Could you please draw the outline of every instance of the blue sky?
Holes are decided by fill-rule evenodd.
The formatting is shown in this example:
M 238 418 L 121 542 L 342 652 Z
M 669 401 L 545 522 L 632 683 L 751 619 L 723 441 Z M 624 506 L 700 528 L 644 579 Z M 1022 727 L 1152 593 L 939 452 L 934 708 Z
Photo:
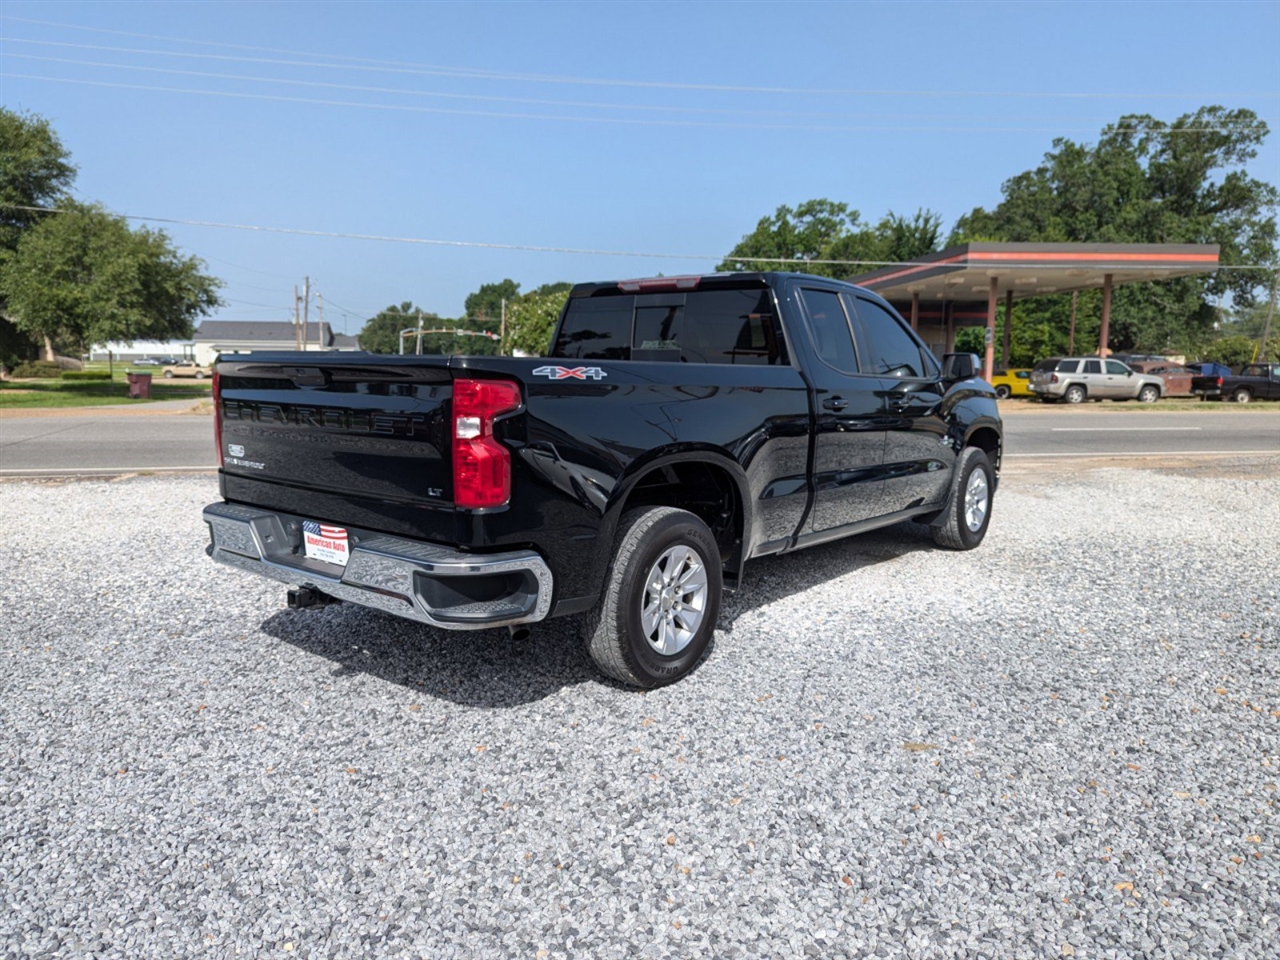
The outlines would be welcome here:
M 221 319 L 286 319 L 294 287 L 307 274 L 326 299 L 326 319 L 350 332 L 387 303 L 409 300 L 448 317 L 460 314 L 466 295 L 483 283 L 511 277 L 523 285 L 706 271 L 767 213 L 817 196 L 846 201 L 869 219 L 928 206 L 951 223 L 974 206 L 996 204 L 1003 179 L 1035 165 L 1057 135 L 1092 141 L 1104 124 L 1132 111 L 1170 119 L 1210 102 L 1252 109 L 1280 129 L 1280 3 L 568 3 L 43 3 L 0 2 L 0 102 L 49 117 L 80 168 L 76 190 L 120 213 L 343 233 L 545 247 L 708 256 L 713 259 L 645 258 L 392 243 L 166 225 L 170 237 L 226 281 Z M 1280 184 L 1280 149 L 1274 132 L 1250 172 Z

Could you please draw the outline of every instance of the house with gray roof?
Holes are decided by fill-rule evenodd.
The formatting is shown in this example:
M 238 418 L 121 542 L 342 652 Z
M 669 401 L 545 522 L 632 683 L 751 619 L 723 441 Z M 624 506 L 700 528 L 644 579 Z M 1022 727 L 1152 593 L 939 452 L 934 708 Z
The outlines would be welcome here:
M 209 365 L 219 356 L 263 350 L 297 350 L 302 330 L 289 321 L 232 321 L 206 320 L 199 325 L 194 338 L 195 358 L 198 364 Z M 328 323 L 311 323 L 306 326 L 306 341 L 300 348 L 309 351 L 360 351 L 357 337 L 334 333 Z

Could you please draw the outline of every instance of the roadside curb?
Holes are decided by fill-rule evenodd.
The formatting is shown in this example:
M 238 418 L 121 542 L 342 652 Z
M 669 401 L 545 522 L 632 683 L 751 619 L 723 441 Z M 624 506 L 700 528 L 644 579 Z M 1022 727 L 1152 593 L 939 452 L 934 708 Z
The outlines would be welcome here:
M 212 415 L 212 400 L 198 399 L 196 400 L 160 401 L 139 406 L 109 405 L 67 407 L 0 408 L 0 420 L 13 419 L 100 416 L 98 417 L 131 416 Z

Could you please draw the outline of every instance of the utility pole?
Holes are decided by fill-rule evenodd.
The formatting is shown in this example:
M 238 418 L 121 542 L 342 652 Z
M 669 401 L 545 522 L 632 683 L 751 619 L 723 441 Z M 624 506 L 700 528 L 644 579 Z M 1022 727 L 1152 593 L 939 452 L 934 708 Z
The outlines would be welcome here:
M 1266 352 L 1272 318 L 1275 310 L 1277 290 L 1277 282 L 1280 278 L 1280 269 L 1273 277 L 1269 306 L 1260 344 L 1258 358 L 1265 362 L 1267 356 Z
M 506 313 L 506 298 L 501 298 L 501 305 L 500 334 L 500 343 L 499 354 L 501 354 L 505 348 L 505 335 Z
M 310 295 L 310 279 L 308 275 L 304 280 L 302 327 L 302 349 L 306 351 L 309 333 L 308 328 L 309 303 Z
M 422 351 L 423 319 L 420 307 L 417 311 L 417 331 L 415 351 L 415 355 L 421 355 Z
M 293 322 L 295 333 L 295 350 L 302 350 L 302 344 L 300 336 L 299 317 L 299 294 L 297 284 L 294 287 L 294 313 Z
M 320 349 L 324 349 L 326 345 L 324 342 L 324 316 L 323 293 L 317 293 L 318 307 L 318 315 L 317 344 Z

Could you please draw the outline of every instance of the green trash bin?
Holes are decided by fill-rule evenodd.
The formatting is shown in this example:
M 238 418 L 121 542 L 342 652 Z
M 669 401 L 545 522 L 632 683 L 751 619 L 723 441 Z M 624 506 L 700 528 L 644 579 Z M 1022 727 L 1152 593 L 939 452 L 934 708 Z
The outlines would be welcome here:
M 152 374 L 148 372 L 146 373 L 126 372 L 128 387 L 128 398 L 133 399 L 150 399 Z

